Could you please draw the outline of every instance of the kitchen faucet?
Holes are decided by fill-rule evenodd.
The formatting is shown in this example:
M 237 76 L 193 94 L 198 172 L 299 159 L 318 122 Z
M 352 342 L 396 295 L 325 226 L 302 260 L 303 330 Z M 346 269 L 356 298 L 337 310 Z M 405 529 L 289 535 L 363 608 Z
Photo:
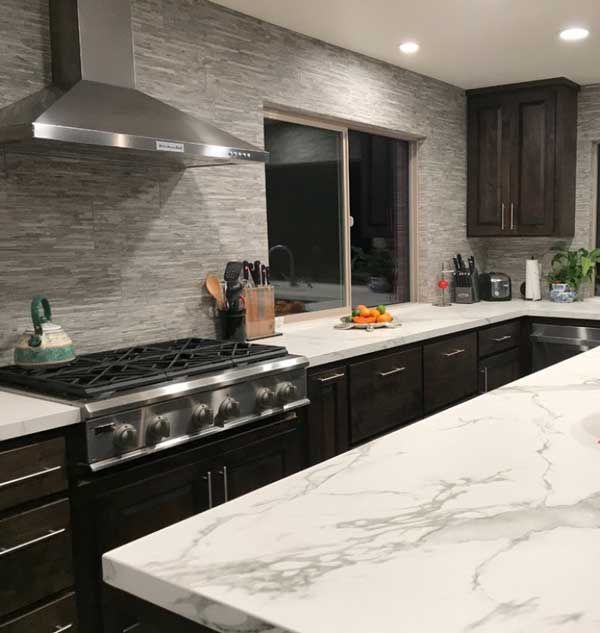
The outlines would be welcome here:
M 269 262 L 270 260 L 270 256 L 274 251 L 283 250 L 288 255 L 289 261 L 289 281 L 291 286 L 297 286 L 298 284 L 296 280 L 295 269 L 295 262 L 293 254 L 290 248 L 282 244 L 277 244 L 269 249 Z

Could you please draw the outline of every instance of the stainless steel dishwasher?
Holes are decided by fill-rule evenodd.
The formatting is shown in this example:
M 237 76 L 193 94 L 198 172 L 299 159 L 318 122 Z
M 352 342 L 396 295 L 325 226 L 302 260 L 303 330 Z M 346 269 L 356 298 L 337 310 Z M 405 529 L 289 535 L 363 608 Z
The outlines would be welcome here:
M 569 325 L 561 325 L 533 322 L 530 337 L 532 348 L 532 370 L 537 371 L 600 345 L 600 327 L 584 327 Z

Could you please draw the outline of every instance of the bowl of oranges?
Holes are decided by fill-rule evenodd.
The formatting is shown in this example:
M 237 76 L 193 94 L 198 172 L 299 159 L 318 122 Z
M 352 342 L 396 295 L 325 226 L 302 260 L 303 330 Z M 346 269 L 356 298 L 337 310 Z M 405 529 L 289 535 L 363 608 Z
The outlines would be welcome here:
M 351 315 L 342 318 L 342 322 L 347 325 L 359 329 L 369 329 L 385 327 L 389 327 L 393 322 L 393 316 L 386 310 L 386 306 L 380 305 L 376 307 L 370 308 L 364 305 L 359 305 L 353 310 Z

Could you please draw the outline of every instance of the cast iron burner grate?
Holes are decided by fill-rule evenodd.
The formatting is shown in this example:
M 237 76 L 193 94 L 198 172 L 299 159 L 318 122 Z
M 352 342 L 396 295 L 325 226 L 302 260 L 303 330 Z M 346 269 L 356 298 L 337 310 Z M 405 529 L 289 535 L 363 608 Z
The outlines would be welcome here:
M 189 376 L 193 376 L 287 355 L 287 351 L 284 347 L 196 338 L 189 338 L 147 345 L 143 345 L 82 355 L 71 363 L 58 367 L 27 369 L 12 365 L 0 368 L 0 384 L 21 386 L 41 393 L 85 399 L 102 397 L 115 392 Z

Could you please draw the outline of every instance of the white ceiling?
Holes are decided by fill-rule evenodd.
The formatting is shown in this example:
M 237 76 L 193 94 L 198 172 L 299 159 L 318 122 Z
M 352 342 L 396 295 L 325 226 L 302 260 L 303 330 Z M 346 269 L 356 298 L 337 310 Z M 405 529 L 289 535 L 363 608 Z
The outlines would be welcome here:
M 465 88 L 469 88 L 552 77 L 565 76 L 581 84 L 600 82 L 600 0 L 213 0 L 218 4 L 310 36 Z M 558 40 L 558 32 L 567 26 L 586 26 L 592 33 L 584 42 L 566 43 Z M 408 38 L 420 42 L 421 50 L 413 56 L 401 55 L 397 45 Z

